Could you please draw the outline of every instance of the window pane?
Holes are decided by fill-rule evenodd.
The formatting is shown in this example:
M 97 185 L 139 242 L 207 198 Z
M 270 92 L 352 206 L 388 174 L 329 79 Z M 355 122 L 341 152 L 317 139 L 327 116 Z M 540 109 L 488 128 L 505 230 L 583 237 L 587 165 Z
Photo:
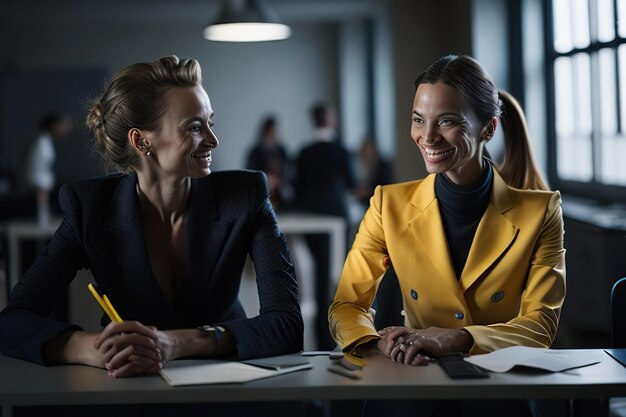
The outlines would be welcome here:
M 614 23 L 614 19 L 613 0 L 597 0 L 598 14 L 598 40 L 601 42 L 607 42 L 612 40 L 615 38 Z
M 626 185 L 626 169 L 624 169 L 624 155 L 626 155 L 626 136 L 612 134 L 614 135 L 607 135 L 602 138 L 601 160 L 600 173 L 600 181 L 606 184 L 617 185 Z
M 577 48 L 584 48 L 590 45 L 589 22 L 589 7 L 588 0 L 573 0 L 573 22 L 572 26 L 574 42 L 574 46 Z
M 593 177 L 592 160 L 592 154 L 591 137 L 576 136 L 565 137 L 557 136 L 557 174 L 559 178 L 566 180 L 571 180 L 585 182 L 591 181 Z
M 622 0 L 618 0 L 617 2 L 618 6 L 618 32 L 621 37 L 626 37 L 626 2 Z
M 590 59 L 589 55 L 585 53 L 581 53 L 573 55 L 574 69 L 574 78 L 575 84 L 569 87 L 574 90 L 575 98 L 574 96 L 575 113 L 576 131 L 585 136 L 591 135 L 592 131 L 591 88 L 591 82 Z
M 603 135 L 613 135 L 617 133 L 617 117 L 616 106 L 617 90 L 615 68 L 615 61 L 614 50 L 606 48 L 599 51 L 599 63 L 600 77 L 599 75 L 600 87 L 599 94 L 601 123 L 600 130 Z
M 553 17 L 554 39 L 554 47 L 557 52 L 565 52 L 569 51 L 573 48 L 572 33 L 572 16 L 570 0 L 553 0 Z
M 555 59 L 554 65 L 554 74 L 556 114 L 556 133 L 560 136 L 571 136 L 574 132 L 574 98 L 572 86 L 574 85 L 574 78 L 572 62 L 571 58 L 563 57 Z
M 577 54 L 572 57 L 560 57 L 555 60 L 555 95 L 557 138 L 557 173 L 560 178 L 581 181 L 590 181 L 593 176 L 591 136 L 591 114 L 589 64 L 589 56 L 585 54 Z M 580 117 L 585 113 L 585 117 Z
M 573 76 L 573 68 L 572 59 L 568 57 L 561 57 L 556 59 L 555 64 L 555 72 L 554 76 L 555 82 L 556 127 L 557 136 L 571 136 L 574 131 L 574 104 L 573 87 L 574 83 Z
M 617 101 L 617 87 L 615 69 L 615 50 L 606 48 L 599 51 L 600 89 L 599 93 L 601 124 L 599 143 L 600 163 L 599 169 L 600 181 L 607 184 L 620 185 L 626 184 L 626 170 L 623 169 L 623 156 L 626 155 L 626 137 L 618 136 L 617 127 L 617 112 L 616 107 Z M 621 86 L 619 90 L 623 89 L 624 80 L 620 81 Z

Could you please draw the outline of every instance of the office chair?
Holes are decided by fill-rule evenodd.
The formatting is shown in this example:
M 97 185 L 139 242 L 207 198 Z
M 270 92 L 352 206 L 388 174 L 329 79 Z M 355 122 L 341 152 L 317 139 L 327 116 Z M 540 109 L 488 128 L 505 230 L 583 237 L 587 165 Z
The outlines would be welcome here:
M 614 348 L 626 348 L 626 277 L 625 277 L 618 280 L 613 286 L 611 293 L 611 322 L 612 344 Z
M 613 286 L 611 293 L 611 322 L 612 344 L 613 348 L 626 348 L 626 277 L 618 280 Z M 626 397 L 621 398 L 612 398 L 610 401 L 610 408 L 609 415 L 612 417 L 626 417 Z

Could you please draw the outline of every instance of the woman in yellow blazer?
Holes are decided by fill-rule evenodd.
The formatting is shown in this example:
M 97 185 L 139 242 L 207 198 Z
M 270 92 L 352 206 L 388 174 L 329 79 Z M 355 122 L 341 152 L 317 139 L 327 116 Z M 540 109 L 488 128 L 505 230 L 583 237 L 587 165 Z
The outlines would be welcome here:
M 410 365 L 426 364 L 429 356 L 451 351 L 482 353 L 514 345 L 549 347 L 554 339 L 565 294 L 565 278 L 562 217 L 559 192 L 549 192 L 532 158 L 525 120 L 521 108 L 509 94 L 498 90 L 480 64 L 470 57 L 450 55 L 437 60 L 417 79 L 412 119 L 411 136 L 423 156 L 429 175 L 421 180 L 379 187 L 375 191 L 347 259 L 329 315 L 330 332 L 346 353 L 355 353 L 367 346 L 375 346 L 393 360 Z M 402 294 L 405 320 L 404 326 L 376 330 L 370 311 L 379 283 L 391 263 L 395 268 Z M 504 129 L 506 149 L 502 165 L 495 167 L 484 145 L 494 134 L 500 120 Z

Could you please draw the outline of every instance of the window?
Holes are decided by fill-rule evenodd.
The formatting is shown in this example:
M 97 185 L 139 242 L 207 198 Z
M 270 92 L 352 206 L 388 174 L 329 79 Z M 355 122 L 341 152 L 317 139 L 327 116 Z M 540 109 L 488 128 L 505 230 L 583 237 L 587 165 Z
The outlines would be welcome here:
M 549 144 L 549 174 L 552 185 L 566 192 L 607 201 L 626 201 L 626 0 L 553 0 L 547 2 L 548 54 L 547 66 L 549 85 L 549 120 L 553 120 Z

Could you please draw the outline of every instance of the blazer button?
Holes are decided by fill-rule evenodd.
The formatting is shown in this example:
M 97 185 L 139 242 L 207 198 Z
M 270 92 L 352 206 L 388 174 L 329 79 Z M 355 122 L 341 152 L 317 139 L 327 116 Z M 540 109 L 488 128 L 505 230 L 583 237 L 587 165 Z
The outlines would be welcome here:
M 413 299 L 416 300 L 418 299 L 418 294 L 416 290 L 412 289 L 411 288 L 410 294 Z
M 505 291 L 501 291 L 494 293 L 491 298 L 491 301 L 495 303 L 503 299 L 505 295 Z
M 454 314 L 454 315 L 456 319 L 460 320 L 464 319 L 464 314 L 462 312 L 458 312 Z

